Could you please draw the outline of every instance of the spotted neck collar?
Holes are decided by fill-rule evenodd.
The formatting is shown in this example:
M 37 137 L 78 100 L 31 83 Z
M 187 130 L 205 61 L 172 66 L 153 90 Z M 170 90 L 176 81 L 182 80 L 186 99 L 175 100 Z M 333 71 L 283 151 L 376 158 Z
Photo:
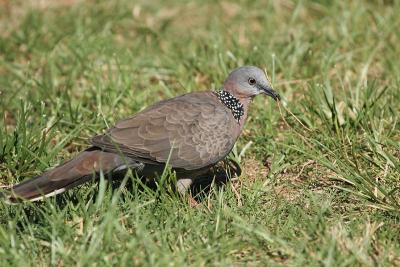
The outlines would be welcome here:
M 241 118 L 244 114 L 244 111 L 243 104 L 236 98 L 230 93 L 226 91 L 222 90 L 221 90 L 217 92 L 217 96 L 222 103 L 228 108 L 230 109 L 235 119 L 239 122 Z

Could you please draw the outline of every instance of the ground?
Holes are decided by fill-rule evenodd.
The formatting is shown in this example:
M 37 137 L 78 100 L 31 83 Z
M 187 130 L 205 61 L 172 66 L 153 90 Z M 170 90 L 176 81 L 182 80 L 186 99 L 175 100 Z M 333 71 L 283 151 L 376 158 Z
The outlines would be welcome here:
M 193 91 L 217 90 L 231 69 L 248 63 L 265 68 L 275 88 L 284 98 L 279 104 L 264 96 L 254 100 L 246 127 L 231 156 L 240 162 L 243 172 L 240 177 L 201 196 L 199 205 L 193 209 L 186 199 L 162 188 L 149 190 L 138 187 L 132 177 L 111 188 L 105 180 L 75 189 L 58 198 L 50 198 L 43 202 L 11 205 L 0 202 L 0 266 L 52 265 L 56 266 L 131 265 L 160 266 L 339 266 L 400 266 L 400 260 L 400 77 L 400 1 L 251 1 L 223 2 L 207 1 L 187 2 L 174 0 L 162 1 L 40 1 L 0 0 L 0 185 L 5 186 L 39 174 L 67 159 L 88 146 L 88 139 L 120 120 L 157 101 Z

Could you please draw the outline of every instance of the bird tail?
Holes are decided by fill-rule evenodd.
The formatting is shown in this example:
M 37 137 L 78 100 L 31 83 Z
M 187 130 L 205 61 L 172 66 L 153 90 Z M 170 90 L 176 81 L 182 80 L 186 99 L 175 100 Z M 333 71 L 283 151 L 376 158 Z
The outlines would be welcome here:
M 126 166 L 124 162 L 124 158 L 114 153 L 105 152 L 98 149 L 99 148 L 92 147 L 80 153 L 79 155 L 65 163 L 36 177 L 27 180 L 19 184 L 12 186 L 9 192 L 4 195 L 10 203 L 15 203 L 24 200 L 36 201 L 46 197 L 57 195 L 81 184 L 93 178 L 101 171 L 108 173 L 116 169 L 120 169 L 122 166 Z

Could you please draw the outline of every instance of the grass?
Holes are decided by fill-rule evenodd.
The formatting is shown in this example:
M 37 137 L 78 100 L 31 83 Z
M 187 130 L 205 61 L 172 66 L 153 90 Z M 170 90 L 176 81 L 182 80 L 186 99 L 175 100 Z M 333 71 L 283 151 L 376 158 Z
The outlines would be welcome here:
M 41 203 L 26 203 L 10 206 L 0 202 L 0 266 L 48 265 L 61 266 L 125 265 L 166 266 L 280 266 L 400 266 L 400 100 L 399 23 L 400 5 L 398 1 L 254 1 L 223 2 L 137 1 L 87 1 L 33 2 L 4 0 L 0 5 L 0 184 L 8 185 L 38 174 L 72 156 L 87 146 L 90 137 L 156 101 L 192 91 L 218 89 L 229 71 L 245 63 L 267 68 L 277 91 L 285 98 L 279 106 L 268 98 L 255 98 L 246 128 L 236 147 L 244 171 L 240 179 L 220 188 L 214 188 L 197 209 L 190 208 L 187 201 L 167 192 L 138 189 L 134 182 L 113 191 L 104 180 L 71 191 L 59 198 L 50 198 Z

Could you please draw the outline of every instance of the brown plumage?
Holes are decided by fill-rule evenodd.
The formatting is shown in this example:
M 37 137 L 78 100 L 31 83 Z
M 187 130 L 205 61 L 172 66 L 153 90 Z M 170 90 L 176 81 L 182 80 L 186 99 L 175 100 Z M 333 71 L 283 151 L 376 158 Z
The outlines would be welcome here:
M 129 118 L 118 123 L 104 135 L 97 136 L 92 139 L 92 144 L 105 150 L 118 153 L 118 149 L 124 154 L 145 163 L 154 164 L 164 163 L 169 159 L 169 164 L 173 167 L 188 170 L 196 170 L 214 164 L 226 156 L 233 146 L 239 134 L 238 129 L 233 132 L 230 130 L 238 128 L 238 123 L 232 118 L 230 110 L 225 106 L 220 104 L 215 92 L 198 92 L 181 96 L 161 102 Z
M 272 96 L 276 101 L 280 96 L 272 89 L 262 70 L 251 66 L 246 66 L 234 70 L 226 80 L 220 93 L 211 91 L 190 93 L 157 103 L 127 119 L 120 121 L 105 134 L 96 136 L 91 141 L 92 147 L 82 152 L 73 159 L 39 176 L 26 181 L 12 187 L 8 199 L 13 202 L 19 199 L 35 200 L 47 196 L 57 194 L 83 183 L 96 176 L 101 171 L 106 174 L 124 173 L 128 168 L 133 169 L 140 175 L 149 178 L 154 178 L 162 172 L 167 162 L 176 171 L 178 179 L 191 182 L 218 162 L 226 157 L 233 147 L 242 130 L 247 117 L 248 107 L 253 97 L 261 93 Z M 185 182 L 177 185 L 180 191 L 185 190 L 189 185 Z

